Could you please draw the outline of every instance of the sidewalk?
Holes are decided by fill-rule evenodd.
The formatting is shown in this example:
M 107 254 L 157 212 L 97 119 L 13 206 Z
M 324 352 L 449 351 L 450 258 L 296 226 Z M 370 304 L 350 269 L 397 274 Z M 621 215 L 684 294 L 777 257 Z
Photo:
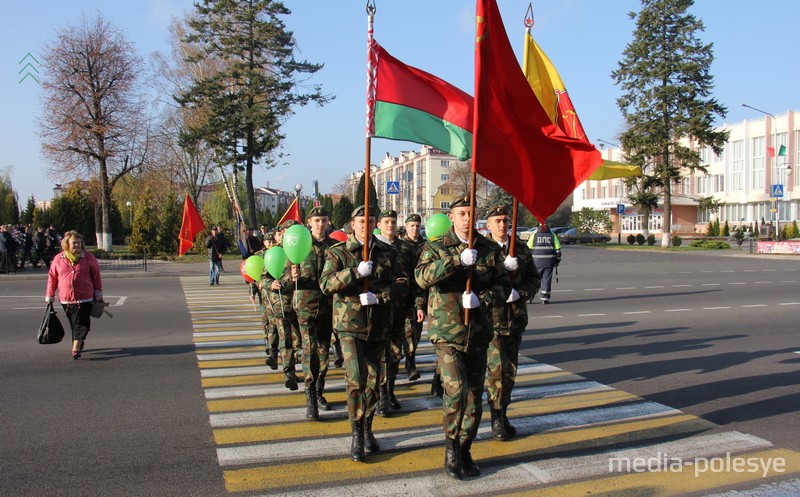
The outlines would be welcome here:
M 101 269 L 101 275 L 103 279 L 118 278 L 161 277 L 177 277 L 189 275 L 208 275 L 208 262 L 186 263 L 153 260 L 147 262 L 147 271 L 126 269 L 108 270 Z M 44 266 L 35 269 L 28 267 L 23 271 L 19 271 L 14 274 L 0 274 L 0 281 L 29 280 L 47 280 L 48 269 Z M 222 275 L 233 275 L 241 279 L 237 265 L 235 273 L 229 269 Z M 227 263 L 230 268 L 236 260 L 232 259 Z

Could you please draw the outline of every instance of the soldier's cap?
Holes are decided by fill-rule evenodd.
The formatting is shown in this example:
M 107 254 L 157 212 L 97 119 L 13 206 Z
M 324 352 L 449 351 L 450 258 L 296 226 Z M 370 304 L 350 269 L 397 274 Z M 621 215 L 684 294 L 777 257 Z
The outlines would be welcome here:
M 492 217 L 499 216 L 508 216 L 508 208 L 504 205 L 499 205 L 491 208 L 487 215 L 487 219 Z
M 294 225 L 299 224 L 295 219 L 288 219 L 282 223 L 278 226 L 281 230 L 285 230 Z
M 393 218 L 397 219 L 398 216 L 396 211 L 394 210 L 389 209 L 389 210 L 382 211 L 378 216 L 377 220 L 379 221 L 383 218 Z
M 272 232 L 266 232 L 264 236 L 264 240 L 270 241 L 274 241 L 274 233 Z
M 267 227 L 267 225 L 265 224 L 261 224 L 260 227 L 260 229 L 266 229 Z
M 353 210 L 351 214 L 351 219 L 356 217 L 363 216 L 364 216 L 365 212 L 365 208 L 364 205 L 360 205 Z M 376 217 L 376 212 L 374 208 L 370 208 L 369 211 L 369 216 L 372 217 Z
M 417 222 L 421 223 L 421 216 L 418 214 L 411 214 L 406 218 L 405 223 L 413 222 Z
M 460 198 L 459 198 L 450 204 L 450 209 L 452 210 L 453 208 L 462 207 L 470 207 L 470 202 L 471 200 L 469 196 L 465 196 Z
M 318 217 L 329 217 L 329 214 L 327 210 L 322 206 L 314 206 L 309 212 L 307 216 L 307 218 Z

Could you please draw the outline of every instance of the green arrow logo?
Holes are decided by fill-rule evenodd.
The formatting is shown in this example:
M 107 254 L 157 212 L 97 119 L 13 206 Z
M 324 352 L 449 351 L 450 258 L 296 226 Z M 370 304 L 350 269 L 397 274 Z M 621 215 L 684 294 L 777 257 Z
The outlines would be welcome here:
M 23 77 L 19 80 L 18 84 L 20 84 L 29 77 L 37 83 L 39 83 L 37 76 L 39 72 L 36 66 L 40 64 L 37 59 L 29 52 L 18 62 L 18 65 L 25 64 L 18 73 L 19 74 L 25 73 Z

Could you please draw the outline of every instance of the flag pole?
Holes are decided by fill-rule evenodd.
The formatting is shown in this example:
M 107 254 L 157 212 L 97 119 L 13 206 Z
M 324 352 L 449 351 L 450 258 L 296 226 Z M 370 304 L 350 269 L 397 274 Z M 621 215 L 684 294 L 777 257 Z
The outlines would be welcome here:
M 364 262 L 369 261 L 369 238 L 372 233 L 369 233 L 370 203 L 369 189 L 370 179 L 371 139 L 374 133 L 375 78 L 376 67 L 373 63 L 373 38 L 374 18 L 376 11 L 375 0 L 367 0 L 365 9 L 368 17 L 368 23 L 367 72 L 368 76 L 367 83 L 367 116 L 366 129 L 365 152 L 364 193 L 364 212 L 365 222 L 364 237 L 363 258 Z M 369 278 L 364 278 L 364 292 L 369 292 Z

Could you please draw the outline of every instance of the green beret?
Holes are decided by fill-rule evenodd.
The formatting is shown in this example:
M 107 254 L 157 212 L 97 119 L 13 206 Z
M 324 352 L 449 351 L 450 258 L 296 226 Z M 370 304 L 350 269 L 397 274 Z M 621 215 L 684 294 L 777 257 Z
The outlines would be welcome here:
M 356 217 L 363 216 L 364 216 L 365 210 L 365 209 L 364 205 L 360 205 L 353 210 L 351 214 L 351 219 Z M 369 211 L 369 216 L 372 217 L 376 217 L 376 213 L 374 208 L 370 208 Z
M 501 205 L 497 205 L 499 206 L 492 207 L 489 211 L 486 217 L 489 218 L 497 216 L 505 216 L 509 215 L 507 206 Z
M 421 216 L 418 214 L 411 214 L 406 218 L 405 223 L 413 222 L 417 222 L 421 223 Z
M 470 207 L 471 205 L 470 201 L 471 201 L 470 197 L 469 196 L 466 196 L 459 198 L 450 204 L 450 209 L 456 208 L 459 207 Z
M 285 230 L 294 225 L 299 224 L 295 219 L 288 219 L 279 225 L 280 230 Z
M 323 206 L 314 206 L 309 212 L 307 216 L 307 218 L 316 217 L 329 217 L 329 213 L 328 212 Z
M 379 221 L 383 218 L 390 217 L 388 218 L 393 218 L 397 219 L 397 212 L 393 210 L 389 209 L 389 210 L 382 211 L 378 216 L 377 220 Z

